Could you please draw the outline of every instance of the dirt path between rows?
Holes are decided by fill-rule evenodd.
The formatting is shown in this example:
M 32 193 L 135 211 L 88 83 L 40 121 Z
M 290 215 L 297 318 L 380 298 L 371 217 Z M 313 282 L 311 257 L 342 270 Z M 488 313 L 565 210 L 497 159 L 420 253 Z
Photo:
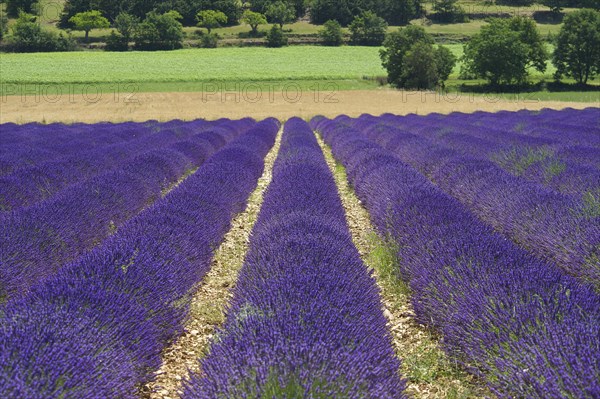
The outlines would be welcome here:
M 92 90 L 88 93 L 53 95 L 40 90 L 35 95 L 21 96 L 4 96 L 0 98 L 0 123 L 13 122 L 19 123 L 34 122 L 83 122 L 92 123 L 104 121 L 112 122 L 181 119 L 188 120 L 200 118 L 208 119 L 252 117 L 260 119 L 272 116 L 283 120 L 293 116 L 308 118 L 319 114 L 330 117 L 342 114 L 357 116 L 363 113 L 378 115 L 388 112 L 402 115 L 412 113 L 419 114 L 461 112 L 512 110 L 526 109 L 535 110 L 546 108 L 560 109 L 570 107 L 579 109 L 600 106 L 600 102 L 586 103 L 541 101 L 525 98 L 518 101 L 509 101 L 463 94 L 459 97 L 443 97 L 429 92 L 407 92 L 388 89 L 344 91 L 326 91 L 316 92 L 303 90 L 298 86 L 290 85 L 284 89 L 261 92 L 248 92 L 242 88 L 216 93 L 175 92 L 171 93 L 104 93 Z
M 380 291 L 383 311 L 390 331 L 395 352 L 402 363 L 400 371 L 401 377 L 407 379 L 406 393 L 415 398 L 428 399 L 445 399 L 449 398 L 478 399 L 494 397 L 487 389 L 483 383 L 456 366 L 441 349 L 438 336 L 424 326 L 415 322 L 409 291 L 396 277 L 396 250 L 379 238 L 374 227 L 371 223 L 368 211 L 364 208 L 348 182 L 345 171 L 335 160 L 330 149 L 324 142 L 321 137 L 316 135 L 328 165 L 333 175 L 346 213 L 346 217 L 353 241 L 366 265 L 373 273 Z
M 188 377 L 190 372 L 199 372 L 201 359 L 208 353 L 215 331 L 225 320 L 227 306 L 232 296 L 231 292 L 236 283 L 238 273 L 242 266 L 249 244 L 250 234 L 261 207 L 263 195 L 272 178 L 272 169 L 279 150 L 282 133 L 280 129 L 273 147 L 266 156 L 263 175 L 259 179 L 256 188 L 250 196 L 245 210 L 234 218 L 229 231 L 213 257 L 211 267 L 191 301 L 189 320 L 185 323 L 185 333 L 169 347 L 165 349 L 162 355 L 163 363 L 155 375 L 155 379 L 142 388 L 141 397 L 147 399 L 172 399 L 180 397 L 183 392 L 182 384 Z

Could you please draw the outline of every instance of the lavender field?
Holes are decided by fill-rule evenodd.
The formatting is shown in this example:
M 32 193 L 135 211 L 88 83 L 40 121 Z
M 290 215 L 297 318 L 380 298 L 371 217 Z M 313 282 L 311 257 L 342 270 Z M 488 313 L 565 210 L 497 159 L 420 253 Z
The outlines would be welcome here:
M 599 108 L 462 114 L 394 115 L 279 120 L 230 119 L 133 123 L 0 125 L 0 397 L 21 399 L 96 398 L 481 398 L 600 399 L 600 112 Z M 421 359 L 415 374 L 416 336 L 427 335 L 450 371 L 441 372 Z M 363 238 L 367 230 L 386 248 L 388 281 L 373 260 L 377 250 Z M 353 199 L 366 216 L 362 217 L 347 204 Z

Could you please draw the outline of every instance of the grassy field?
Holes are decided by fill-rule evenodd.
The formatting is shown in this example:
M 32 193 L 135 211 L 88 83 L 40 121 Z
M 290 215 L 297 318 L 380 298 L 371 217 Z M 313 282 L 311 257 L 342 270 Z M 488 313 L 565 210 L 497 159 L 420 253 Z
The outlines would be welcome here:
M 99 90 L 103 92 L 125 91 L 146 92 L 196 92 L 211 91 L 216 88 L 210 84 L 219 84 L 218 90 L 272 91 L 284 88 L 288 85 L 308 91 L 331 90 L 366 90 L 379 88 L 380 84 L 376 78 L 386 76 L 379 57 L 378 48 L 345 46 L 331 48 L 319 46 L 294 46 L 278 49 L 271 49 L 259 47 L 248 48 L 190 49 L 166 52 L 137 52 L 115 53 L 95 51 L 61 53 L 3 54 L 0 58 L 0 95 L 8 95 L 36 91 L 35 87 L 26 87 L 30 85 L 54 85 L 46 91 L 57 92 Z M 600 91 L 577 92 L 567 91 L 526 93 L 533 98 L 544 100 L 598 102 Z M 457 90 L 462 84 L 473 85 L 484 83 L 483 80 L 465 81 L 459 80 L 460 64 L 455 67 L 447 86 L 451 90 Z M 531 71 L 531 81 L 552 81 L 553 65 L 549 63 L 545 73 Z M 448 48 L 458 57 L 462 57 L 463 47 L 459 44 L 449 44 Z M 507 98 L 512 99 L 515 94 L 506 94 Z M 129 83 L 135 86 L 122 87 Z
M 364 76 L 376 76 L 385 74 L 378 57 L 378 49 L 373 47 L 346 47 L 330 48 L 318 46 L 305 46 L 276 49 L 252 48 L 195 49 L 166 52 L 134 52 L 120 53 L 98 52 L 43 53 L 33 54 L 4 54 L 0 57 L 1 83 L 87 83 L 110 82 L 195 82 L 218 81 L 240 81 L 358 79 Z

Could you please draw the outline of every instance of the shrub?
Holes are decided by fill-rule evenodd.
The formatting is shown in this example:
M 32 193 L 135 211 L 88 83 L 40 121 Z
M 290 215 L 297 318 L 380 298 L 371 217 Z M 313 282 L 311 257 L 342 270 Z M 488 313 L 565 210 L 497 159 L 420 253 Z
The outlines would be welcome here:
M 351 34 L 351 43 L 355 45 L 378 46 L 382 44 L 385 38 L 387 28 L 387 24 L 384 19 L 378 16 L 374 13 L 370 11 L 365 11 L 356 17 L 352 22 L 349 27 Z
M 217 34 L 212 33 L 210 34 L 203 34 L 201 37 L 201 47 L 204 48 L 217 48 L 219 38 Z
M 105 50 L 108 51 L 118 51 L 120 52 L 128 50 L 128 42 L 122 35 L 118 34 L 113 30 L 110 34 L 106 41 L 106 45 Z
M 340 46 L 343 42 L 343 38 L 341 25 L 337 21 L 333 20 L 330 20 L 325 23 L 323 27 L 319 32 L 319 36 L 321 39 L 323 44 L 327 46 Z
M 282 28 L 277 25 L 273 25 L 268 34 L 267 35 L 267 47 L 276 48 L 286 46 L 288 43 L 288 39 L 284 34 Z

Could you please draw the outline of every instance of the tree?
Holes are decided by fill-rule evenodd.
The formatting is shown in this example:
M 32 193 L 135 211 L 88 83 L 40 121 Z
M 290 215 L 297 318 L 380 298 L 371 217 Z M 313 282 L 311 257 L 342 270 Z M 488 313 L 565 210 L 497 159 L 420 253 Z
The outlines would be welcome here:
M 93 29 L 105 29 L 110 27 L 110 23 L 106 18 L 102 16 L 101 12 L 97 10 L 92 10 L 84 12 L 78 13 L 69 19 L 70 22 L 74 24 L 74 29 L 76 30 L 85 31 L 85 41 L 87 42 L 89 39 L 89 32 Z
M 349 27 L 351 34 L 351 43 L 356 45 L 379 46 L 384 41 L 387 29 L 387 23 L 383 19 L 371 11 L 364 11 L 353 20 Z
M 282 47 L 288 44 L 288 39 L 284 34 L 282 29 L 278 25 L 274 24 L 267 35 L 267 46 L 274 48 Z
M 145 19 L 139 25 L 134 35 L 135 47 L 141 50 L 172 50 L 182 47 L 183 35 L 183 27 L 180 21 L 182 17 L 177 11 L 170 11 L 163 14 L 159 14 L 155 12 L 148 13 Z
M 33 6 L 38 0 L 6 0 L 6 12 L 8 17 L 15 18 L 19 16 L 20 11 L 27 13 L 33 13 Z
M 343 43 L 343 38 L 341 25 L 337 21 L 333 20 L 329 20 L 324 24 L 322 29 L 319 31 L 319 35 L 324 45 L 329 46 L 339 46 Z
M 538 1 L 543 5 L 549 7 L 553 13 L 557 14 L 561 13 L 561 12 L 563 8 L 564 7 L 568 5 L 568 1 L 564 0 L 540 0 L 542 1 Z
M 527 77 L 529 67 L 533 67 L 541 72 L 545 71 L 547 55 L 539 34 L 533 22 L 525 17 L 514 17 L 510 19 L 492 19 L 488 25 L 482 27 L 480 33 L 474 35 L 468 43 L 464 46 L 463 67 L 470 74 L 487 79 L 491 85 L 496 86 L 503 84 L 523 84 Z
M 243 14 L 241 19 L 244 23 L 248 24 L 251 28 L 251 33 L 256 36 L 258 33 L 258 26 L 267 23 L 267 19 L 263 14 L 249 10 L 246 10 Z
M 434 54 L 436 67 L 436 71 L 438 76 L 438 80 L 439 84 L 443 87 L 445 86 L 445 82 L 449 77 L 457 61 L 457 57 L 446 47 L 442 46 L 438 46 Z
M 196 19 L 197 19 L 199 27 L 203 27 L 207 29 L 209 36 L 212 29 L 220 27 L 227 22 L 227 16 L 223 12 L 212 10 L 205 10 L 197 13 Z
M 445 80 L 447 80 L 456 62 L 456 58 L 447 48 L 440 46 L 435 50 L 433 38 L 420 26 L 411 25 L 389 34 L 383 43 L 384 47 L 380 52 L 382 63 L 388 74 L 388 82 L 398 88 L 407 88 L 430 89 L 438 85 L 443 86 Z
M 115 28 L 121 35 L 126 42 L 129 42 L 133 36 L 136 28 L 140 22 L 138 18 L 130 14 L 126 13 L 120 13 L 115 19 L 113 25 Z
M 37 17 L 33 15 L 24 12 L 20 12 L 15 24 L 12 27 L 12 34 L 9 39 L 10 48 L 14 51 L 19 52 L 40 52 L 63 51 L 69 51 L 74 49 L 73 41 L 69 38 L 64 37 L 61 33 L 58 37 L 55 33 L 43 29 L 37 21 Z
M 350 1 L 346 0 L 311 0 L 310 11 L 311 22 L 314 24 L 323 24 L 329 20 L 337 20 L 341 25 L 346 26 L 351 23 L 354 16 Z
M 7 33 L 8 29 L 8 20 L 7 16 L 3 13 L 0 12 L 0 40 L 3 40 L 5 34 Z
M 458 0 L 436 0 L 433 5 L 433 10 L 436 14 L 435 15 L 436 19 L 442 22 L 463 22 L 465 19 L 465 13 L 463 9 L 456 4 Z
M 559 79 L 564 75 L 572 77 L 580 84 L 587 84 L 588 80 L 600 73 L 600 12 L 588 9 L 585 9 L 568 14 L 565 18 L 563 25 L 556 39 L 556 46 L 553 56 L 553 62 L 557 69 L 554 78 Z
M 287 3 L 282 1 L 278 1 L 268 6 L 265 14 L 271 23 L 272 22 L 277 23 L 282 30 L 285 23 L 293 22 L 296 18 L 294 9 Z

